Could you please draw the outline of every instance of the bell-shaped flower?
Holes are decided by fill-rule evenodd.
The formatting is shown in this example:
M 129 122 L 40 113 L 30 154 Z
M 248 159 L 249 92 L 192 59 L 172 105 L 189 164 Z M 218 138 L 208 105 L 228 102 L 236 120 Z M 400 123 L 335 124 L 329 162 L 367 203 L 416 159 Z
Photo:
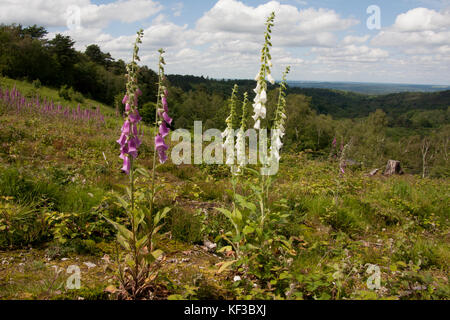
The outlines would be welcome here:
M 169 117 L 169 116 L 165 111 L 162 116 L 165 122 L 170 125 L 171 123 L 172 125 L 173 119 Z
M 122 104 L 126 104 L 128 100 L 128 96 L 126 95 L 125 95 L 122 101 Z
M 255 130 L 259 130 L 260 128 L 261 122 L 259 118 L 255 123 L 254 128 Z
M 126 144 L 127 138 L 127 137 L 123 132 L 120 137 L 117 141 L 118 144 L 122 147 Z
M 168 146 L 166 145 L 162 136 L 158 134 L 155 138 L 155 148 L 158 153 L 159 159 L 162 164 L 166 162 L 167 160 L 167 155 L 164 153 L 168 150 Z
M 124 162 L 122 169 L 126 174 L 129 174 L 130 172 L 131 166 L 129 158 L 127 156 L 123 158 Z
M 137 158 L 138 152 L 137 147 L 136 140 L 137 139 L 133 138 L 129 140 L 128 147 L 128 154 L 134 158 Z
M 162 98 L 162 105 L 164 109 L 165 112 L 168 113 L 168 104 L 167 99 L 165 95 L 163 95 Z
M 121 130 L 122 134 L 127 135 L 127 137 L 130 133 L 130 123 L 129 121 L 125 121 L 125 122 Z
M 169 129 L 167 127 L 165 122 L 162 122 L 160 126 L 159 127 L 159 133 L 164 139 L 169 133 Z
M 271 74 L 269 73 L 267 76 L 268 81 L 272 84 L 275 84 L 275 81 Z
M 265 90 L 263 89 L 260 94 L 260 102 L 264 104 L 267 102 L 267 94 Z
M 138 110 L 136 110 L 131 114 L 129 116 L 130 121 L 134 124 L 139 122 L 143 119 L 142 118 L 139 113 Z

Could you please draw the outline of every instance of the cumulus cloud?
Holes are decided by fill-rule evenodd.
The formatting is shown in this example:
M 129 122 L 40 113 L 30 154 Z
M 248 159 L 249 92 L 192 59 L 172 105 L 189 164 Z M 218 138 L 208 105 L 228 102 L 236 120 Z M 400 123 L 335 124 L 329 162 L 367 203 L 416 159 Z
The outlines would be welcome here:
M 441 12 L 425 8 L 415 8 L 405 13 L 398 15 L 394 25 L 382 31 L 372 40 L 372 44 L 382 46 L 398 47 L 407 52 L 418 51 L 416 52 L 425 51 L 442 50 L 442 47 L 450 45 L 450 10 Z
M 248 38 L 260 34 L 264 27 L 265 18 L 274 10 L 276 14 L 276 26 L 274 30 L 274 44 L 285 46 L 308 46 L 312 45 L 325 46 L 332 46 L 336 41 L 334 33 L 338 31 L 347 29 L 359 23 L 359 21 L 351 18 L 346 19 L 341 17 L 335 11 L 327 9 L 317 9 L 311 8 L 300 10 L 294 6 L 280 3 L 276 1 L 271 1 L 262 5 L 255 7 L 248 6 L 241 2 L 236 0 L 219 0 L 213 8 L 207 12 L 198 20 L 196 28 L 198 31 L 219 34 L 223 38 L 239 37 L 240 36 Z
M 95 28 L 106 27 L 111 21 L 119 21 L 127 23 L 139 21 L 147 18 L 157 13 L 163 9 L 162 5 L 157 2 L 150 0 L 120 0 L 112 3 L 96 5 L 91 3 L 91 0 L 26 0 L 19 1 L 9 0 L 1 0 L 0 22 L 8 24 L 19 22 L 24 25 L 44 25 L 48 27 L 66 27 L 69 9 L 75 7 L 80 8 L 81 28 Z

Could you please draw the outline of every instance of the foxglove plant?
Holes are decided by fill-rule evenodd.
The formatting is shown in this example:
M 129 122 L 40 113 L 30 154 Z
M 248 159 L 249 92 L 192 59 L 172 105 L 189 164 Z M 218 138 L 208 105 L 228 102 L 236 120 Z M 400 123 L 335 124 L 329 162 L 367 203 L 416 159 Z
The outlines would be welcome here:
M 231 178 L 231 183 L 233 187 L 233 210 L 222 208 L 216 208 L 226 216 L 233 226 L 233 230 L 219 236 L 231 245 L 220 250 L 235 250 L 236 260 L 226 262 L 220 267 L 219 272 L 232 265 L 239 267 L 244 273 L 242 278 L 247 278 L 245 272 L 252 273 L 262 280 L 271 280 L 271 275 L 266 276 L 262 270 L 268 269 L 262 264 L 270 263 L 278 268 L 281 262 L 280 255 L 290 254 L 293 252 L 290 241 L 279 235 L 274 227 L 278 227 L 286 216 L 278 212 L 270 212 L 267 207 L 268 199 L 268 191 L 273 180 L 272 176 L 267 178 L 263 170 L 258 171 L 246 166 L 245 148 L 246 106 L 249 98 L 245 94 L 244 99 L 241 126 L 237 133 L 236 148 L 238 159 L 238 170 L 246 171 L 257 176 L 259 182 L 255 185 L 250 178 L 244 182 L 253 193 L 245 197 L 236 193 L 237 176 L 233 174 Z M 256 95 L 253 106 L 255 125 L 255 130 L 263 131 L 261 122 L 266 116 L 267 90 L 266 76 L 270 82 L 275 83 L 269 71 L 272 66 L 270 52 L 270 35 L 274 20 L 276 14 L 272 13 L 266 23 L 265 43 L 262 50 L 261 67 L 257 77 L 257 86 L 255 90 Z M 271 146 L 271 159 L 260 159 L 264 170 L 267 166 L 269 160 L 280 161 L 280 151 L 285 130 L 286 108 L 285 92 L 286 88 L 286 77 L 289 70 L 288 67 L 283 76 L 273 127 L 273 142 Z M 229 138 L 224 146 L 234 141 L 232 118 L 233 119 L 235 110 L 231 108 L 230 115 L 227 119 L 227 129 L 223 136 Z M 260 135 L 260 143 L 267 143 Z M 257 204 L 253 203 L 256 198 Z
M 96 111 L 89 109 L 82 109 L 79 104 L 77 108 L 71 109 L 68 107 L 64 107 L 60 104 L 56 105 L 52 100 L 48 101 L 44 98 L 42 102 L 38 95 L 34 98 L 27 98 L 18 90 L 15 87 L 10 90 L 6 88 L 4 91 L 0 88 L 0 101 L 9 108 L 8 111 L 14 111 L 17 113 L 26 113 L 41 114 L 39 115 L 58 118 L 62 118 L 66 120 L 74 121 L 78 121 L 86 123 L 96 123 L 100 125 L 106 121 L 98 106 Z
M 271 74 L 270 68 L 272 67 L 270 48 L 272 45 L 271 41 L 271 36 L 272 28 L 274 25 L 275 14 L 273 11 L 266 22 L 265 42 L 263 47 L 261 51 L 261 66 L 260 70 L 255 78 L 257 85 L 254 91 L 256 95 L 254 99 L 253 109 L 254 113 L 253 118 L 255 122 L 254 128 L 258 131 L 261 127 L 261 121 L 266 118 L 266 114 L 267 110 L 266 108 L 267 98 L 267 88 L 266 77 L 270 83 L 274 84 L 275 82 Z
M 138 136 L 138 131 L 137 126 L 142 119 L 138 110 L 138 98 L 142 93 L 138 87 L 138 68 L 137 61 L 139 61 L 139 45 L 142 41 L 143 32 L 141 29 L 138 34 L 134 47 L 132 62 L 127 65 L 127 83 L 126 87 L 127 91 L 122 101 L 125 106 L 125 120 L 121 130 L 121 136 L 117 141 L 120 146 L 120 157 L 123 161 L 123 165 L 122 170 L 129 175 L 131 174 L 130 179 L 133 180 L 132 176 L 133 162 L 138 156 L 138 149 L 141 145 L 141 141 Z
M 153 214 L 153 205 L 155 192 L 154 183 L 154 172 L 150 193 L 146 186 L 140 188 L 137 183 L 141 177 L 145 185 L 150 176 L 144 168 L 135 168 L 135 162 L 141 142 L 139 135 L 138 125 L 141 120 L 138 109 L 138 98 L 142 93 L 138 87 L 137 78 L 139 68 L 137 64 L 139 48 L 144 31 L 140 30 L 137 34 L 132 61 L 127 67 L 127 92 L 122 102 L 125 106 L 125 119 L 118 142 L 120 146 L 120 157 L 124 162 L 122 170 L 129 175 L 129 187 L 127 191 L 129 202 L 122 197 L 117 196 L 120 205 L 126 210 L 131 226 L 131 231 L 126 226 L 105 218 L 118 230 L 117 239 L 125 253 L 126 268 L 121 267 L 121 256 L 118 257 L 119 263 L 119 277 L 123 297 L 136 299 L 141 297 L 152 298 L 149 288 L 151 284 L 149 277 L 156 272 L 152 265 L 163 252 L 159 250 L 155 250 L 154 237 L 161 227 L 160 223 L 171 209 L 166 208 Z M 162 138 L 167 135 L 162 124 L 158 136 Z M 168 94 L 160 85 L 159 94 L 164 91 L 164 98 Z M 170 124 L 167 114 L 167 110 L 164 111 L 167 117 L 161 116 Z M 155 152 L 154 169 L 156 160 L 156 150 Z M 159 149 L 157 144 L 155 150 Z M 139 174 L 138 178 L 134 174 Z
M 163 48 L 159 50 L 160 55 L 159 60 L 159 67 L 158 98 L 157 102 L 155 120 L 156 118 L 155 127 L 155 131 L 156 133 L 156 128 L 159 124 L 159 132 L 155 136 L 155 150 L 157 151 L 160 163 L 163 164 L 167 161 L 168 158 L 166 152 L 169 149 L 164 140 L 165 137 L 169 135 L 169 128 L 171 128 L 173 120 L 169 115 L 168 102 L 167 103 L 168 95 L 168 91 L 164 84 L 164 69 L 165 61 L 163 56 L 165 52 L 164 52 Z M 153 166 L 153 172 L 155 169 L 155 160 Z M 153 159 L 156 160 L 156 152 Z

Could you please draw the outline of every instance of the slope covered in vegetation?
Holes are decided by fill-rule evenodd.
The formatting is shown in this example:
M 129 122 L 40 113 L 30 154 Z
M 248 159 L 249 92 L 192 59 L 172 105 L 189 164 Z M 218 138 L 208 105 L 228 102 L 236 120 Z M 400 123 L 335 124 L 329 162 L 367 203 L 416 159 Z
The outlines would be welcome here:
M 156 199 L 157 208 L 171 207 L 157 242 L 163 252 L 153 290 L 155 298 L 222 298 L 385 299 L 448 299 L 449 223 L 448 209 L 449 187 L 448 179 L 425 179 L 409 174 L 397 177 L 368 177 L 365 170 L 356 167 L 340 174 L 338 160 L 318 159 L 308 152 L 293 152 L 282 159 L 277 182 L 270 194 L 268 205 L 273 212 L 281 212 L 286 215 L 275 228 L 292 241 L 292 257 L 282 266 L 268 260 L 258 276 L 267 279 L 268 286 L 240 287 L 236 279 L 243 274 L 226 271 L 218 273 L 222 262 L 230 260 L 226 252 L 217 252 L 229 244 L 219 239 L 222 232 L 231 226 L 217 208 L 231 206 L 229 170 L 226 166 L 178 166 L 167 164 L 158 168 L 157 176 L 166 191 Z M 0 298 L 45 299 L 103 299 L 114 298 L 116 290 L 114 230 L 101 216 L 127 224 L 126 216 L 112 192 L 121 191 L 128 178 L 121 172 L 116 143 L 122 120 L 112 109 L 101 106 L 106 120 L 101 123 L 79 120 L 62 120 L 50 114 L 20 112 L 4 102 L 0 104 L 0 231 Z M 142 166 L 149 168 L 153 154 L 151 130 L 145 127 L 139 161 Z M 82 274 L 80 290 L 66 290 L 67 268 L 71 265 L 79 265 Z M 381 290 L 373 291 L 367 289 L 369 265 L 380 266 Z M 56 98 L 57 92 L 47 88 L 38 88 L 33 93 Z M 212 253 L 204 245 L 207 240 L 218 245 Z M 15 87 L 25 90 L 29 85 L 15 81 Z M 242 189 L 242 195 L 250 191 Z

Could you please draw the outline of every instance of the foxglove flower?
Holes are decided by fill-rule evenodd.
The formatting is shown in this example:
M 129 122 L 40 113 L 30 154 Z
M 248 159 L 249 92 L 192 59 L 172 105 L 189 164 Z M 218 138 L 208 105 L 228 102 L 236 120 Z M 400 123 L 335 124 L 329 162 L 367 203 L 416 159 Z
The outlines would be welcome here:
M 120 157 L 124 162 L 122 169 L 126 174 L 130 174 L 131 164 L 130 157 L 137 158 L 138 154 L 138 150 L 142 142 L 141 141 L 138 136 L 139 135 L 138 131 L 137 126 L 142 119 L 137 108 L 137 96 L 139 95 L 140 89 L 137 89 L 134 95 L 134 104 L 130 104 L 128 96 L 126 94 L 122 101 L 125 105 L 126 117 L 123 125 L 121 131 L 121 135 L 117 142 L 120 146 Z
M 166 152 L 169 149 L 164 140 L 165 137 L 168 136 L 170 131 L 169 128 L 172 128 L 173 119 L 169 116 L 168 97 L 168 91 L 166 87 L 162 85 L 165 80 L 164 73 L 164 64 L 165 64 L 163 56 L 164 50 L 160 49 L 159 74 L 159 92 L 162 92 L 160 98 L 162 109 L 157 110 L 157 124 L 159 124 L 159 129 L 158 133 L 155 137 L 155 149 L 158 154 L 159 160 L 161 164 L 165 163 L 168 158 Z M 159 107 L 159 100 L 158 102 L 157 108 Z
M 166 162 L 168 158 L 166 154 L 167 149 L 168 151 L 168 146 L 166 145 L 163 137 L 159 134 L 157 134 L 155 138 L 155 148 L 158 153 L 158 156 L 161 164 L 162 164 Z
M 265 42 L 262 51 L 261 61 L 262 61 L 261 67 L 258 73 L 255 78 L 257 85 L 254 91 L 256 95 L 253 106 L 254 112 L 253 118 L 255 122 L 254 127 L 257 131 L 261 129 L 261 124 L 262 120 L 266 118 L 267 89 L 266 76 L 268 81 L 273 84 L 274 80 L 270 72 L 270 68 L 272 67 L 271 57 L 269 52 L 272 45 L 270 41 L 271 28 L 275 17 L 273 13 L 268 19 L 266 23 L 267 29 L 265 36 Z

